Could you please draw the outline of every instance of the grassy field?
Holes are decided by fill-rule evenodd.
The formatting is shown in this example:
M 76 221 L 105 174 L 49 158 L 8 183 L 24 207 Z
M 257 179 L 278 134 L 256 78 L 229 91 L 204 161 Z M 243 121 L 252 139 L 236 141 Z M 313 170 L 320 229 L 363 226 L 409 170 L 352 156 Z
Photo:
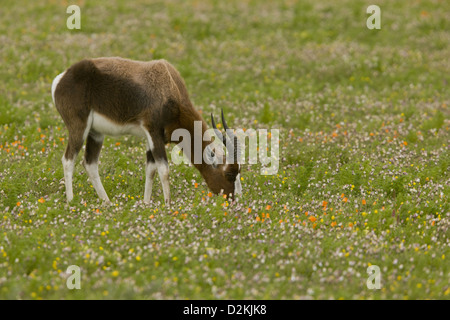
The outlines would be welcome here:
M 18 1 L 2 3 L 0 10 L 0 270 L 0 299 L 450 299 L 450 154 L 450 84 L 450 7 L 447 1 L 288 1 L 119 1 Z M 83 57 L 120 56 L 138 60 L 167 59 L 181 72 L 196 108 L 206 116 L 224 109 L 233 128 L 280 129 L 280 167 L 277 175 L 260 175 L 261 164 L 243 165 L 242 178 L 244 193 L 234 203 L 210 194 L 199 173 L 191 166 L 170 164 L 170 178 L 173 207 L 166 209 L 158 177 L 155 183 L 152 205 L 143 204 L 145 152 L 145 142 L 133 137 L 106 138 L 101 158 L 100 174 L 113 206 L 102 206 L 78 157 L 74 179 L 75 200 L 69 206 L 65 200 L 61 158 L 67 143 L 67 131 L 52 102 L 50 90 L 52 78 Z M 81 30 L 67 30 L 67 5 L 78 4 L 81 9 Z M 368 30 L 366 8 L 373 3 L 381 7 L 381 30 Z M 69 290 L 66 286 L 70 264 L 81 268 L 81 290 Z M 372 265 L 380 267 L 381 289 L 369 290 L 367 268 Z

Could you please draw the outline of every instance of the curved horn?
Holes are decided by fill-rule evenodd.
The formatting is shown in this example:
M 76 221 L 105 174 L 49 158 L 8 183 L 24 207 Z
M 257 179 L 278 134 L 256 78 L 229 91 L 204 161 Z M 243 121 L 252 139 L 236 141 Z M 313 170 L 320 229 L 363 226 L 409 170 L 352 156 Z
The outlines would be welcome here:
M 225 120 L 223 110 L 222 108 L 221 111 L 222 122 L 226 133 L 229 138 L 232 139 L 236 138 L 232 131 L 228 126 Z
M 224 117 L 223 109 L 221 109 L 221 113 L 222 121 L 226 134 L 231 141 L 233 142 L 229 143 L 224 142 L 227 148 L 228 149 L 232 152 L 233 156 L 234 163 L 237 163 L 237 159 L 239 151 L 238 148 L 238 141 L 237 136 L 233 133 L 232 129 L 229 128 Z M 234 150 L 229 149 L 233 144 L 234 146 Z M 224 138 L 224 141 L 229 139 Z
M 213 114 L 211 112 L 211 118 L 212 126 L 214 130 L 217 137 L 221 139 L 222 139 L 222 140 L 225 146 L 226 144 L 226 137 L 222 135 L 221 131 L 217 128 L 214 120 Z

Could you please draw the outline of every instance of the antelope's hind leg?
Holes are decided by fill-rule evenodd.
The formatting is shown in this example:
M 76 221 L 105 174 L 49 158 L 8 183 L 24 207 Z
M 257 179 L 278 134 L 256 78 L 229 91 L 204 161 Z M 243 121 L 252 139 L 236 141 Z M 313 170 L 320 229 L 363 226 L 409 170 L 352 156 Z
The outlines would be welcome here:
M 90 180 L 100 199 L 104 200 L 107 204 L 111 203 L 109 198 L 103 186 L 99 175 L 98 168 L 98 161 L 104 138 L 104 135 L 91 131 L 90 130 L 87 140 L 86 145 L 85 156 L 83 161 L 83 165 L 86 170 Z
M 69 135 L 68 144 L 65 152 L 62 158 L 62 162 L 64 171 L 64 176 L 66 191 L 67 202 L 70 203 L 73 199 L 73 187 L 72 183 L 74 170 L 75 166 L 75 160 L 77 156 L 83 145 L 85 139 L 82 132 L 77 131 L 69 129 Z

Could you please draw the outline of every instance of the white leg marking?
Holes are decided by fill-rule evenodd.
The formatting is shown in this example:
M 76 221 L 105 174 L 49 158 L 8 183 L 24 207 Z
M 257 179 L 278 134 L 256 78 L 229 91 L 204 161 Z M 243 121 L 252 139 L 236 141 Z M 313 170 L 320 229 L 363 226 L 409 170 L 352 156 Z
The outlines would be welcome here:
M 88 174 L 90 180 L 100 199 L 104 200 L 108 203 L 110 202 L 109 198 L 102 184 L 98 171 L 98 163 L 96 162 L 89 164 L 85 163 L 83 160 L 83 164 Z
M 145 203 L 150 203 L 150 202 L 152 191 L 154 175 L 155 175 L 157 169 L 157 165 L 153 162 L 149 161 L 147 161 L 146 170 L 146 179 L 145 183 L 144 200 Z M 146 137 L 147 152 L 153 150 L 154 146 L 153 141 L 150 134 L 141 123 L 141 127 Z
M 157 161 L 156 164 L 158 171 L 159 176 L 162 184 L 165 202 L 168 207 L 170 204 L 170 195 L 169 174 L 169 170 L 168 163 L 167 163 L 163 161 Z
M 65 74 L 65 70 L 64 72 L 55 77 L 55 78 L 52 83 L 52 87 L 51 89 L 52 93 L 52 97 L 54 104 L 55 102 L 55 96 L 54 96 L 57 86 L 59 83 L 59 82 L 64 75 Z
M 66 193 L 67 201 L 70 202 L 72 201 L 73 197 L 72 179 L 74 170 L 74 161 L 72 160 L 67 160 L 63 155 L 62 161 L 64 172 L 65 185 L 66 189 Z
M 150 203 L 151 196 L 154 176 L 156 172 L 157 168 L 156 164 L 152 162 L 147 162 L 146 169 L 145 191 L 144 194 L 144 202 L 146 203 Z
M 143 125 L 141 125 L 141 127 L 143 130 L 147 139 L 146 141 L 147 143 L 147 150 L 154 150 L 154 146 L 153 141 L 149 132 L 145 129 Z

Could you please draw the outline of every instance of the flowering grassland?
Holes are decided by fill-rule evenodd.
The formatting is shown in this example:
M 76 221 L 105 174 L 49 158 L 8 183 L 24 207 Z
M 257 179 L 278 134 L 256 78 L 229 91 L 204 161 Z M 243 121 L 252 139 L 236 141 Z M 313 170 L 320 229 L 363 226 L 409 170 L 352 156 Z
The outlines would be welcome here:
M 82 18 L 81 31 L 66 29 L 68 2 L 19 0 L 2 4 L 0 11 L 0 289 L 0 299 L 305 299 L 446 299 L 450 298 L 449 113 L 450 35 L 449 4 L 444 1 L 376 1 L 382 11 L 382 30 L 367 30 L 366 25 L 368 1 L 173 1 L 156 2 L 107 0 L 94 2 L 79 1 Z M 155 182 L 152 205 L 143 204 L 145 143 L 134 137 L 106 138 L 100 161 L 100 174 L 113 205 L 102 206 L 78 158 L 74 180 L 74 201 L 68 206 L 65 199 L 61 158 L 67 143 L 67 131 L 51 100 L 50 88 L 53 77 L 84 57 L 119 56 L 140 60 L 165 58 L 180 70 L 194 103 L 207 119 L 209 113 L 225 109 L 232 127 L 280 129 L 280 169 L 275 176 L 260 176 L 261 165 L 244 165 L 242 173 L 243 194 L 233 202 L 210 193 L 198 172 L 192 166 L 171 165 L 170 179 L 173 207 L 166 209 L 158 177 Z M 66 270 L 71 264 L 81 267 L 81 290 L 68 290 Z M 369 290 L 366 285 L 368 265 L 380 266 L 381 290 Z

